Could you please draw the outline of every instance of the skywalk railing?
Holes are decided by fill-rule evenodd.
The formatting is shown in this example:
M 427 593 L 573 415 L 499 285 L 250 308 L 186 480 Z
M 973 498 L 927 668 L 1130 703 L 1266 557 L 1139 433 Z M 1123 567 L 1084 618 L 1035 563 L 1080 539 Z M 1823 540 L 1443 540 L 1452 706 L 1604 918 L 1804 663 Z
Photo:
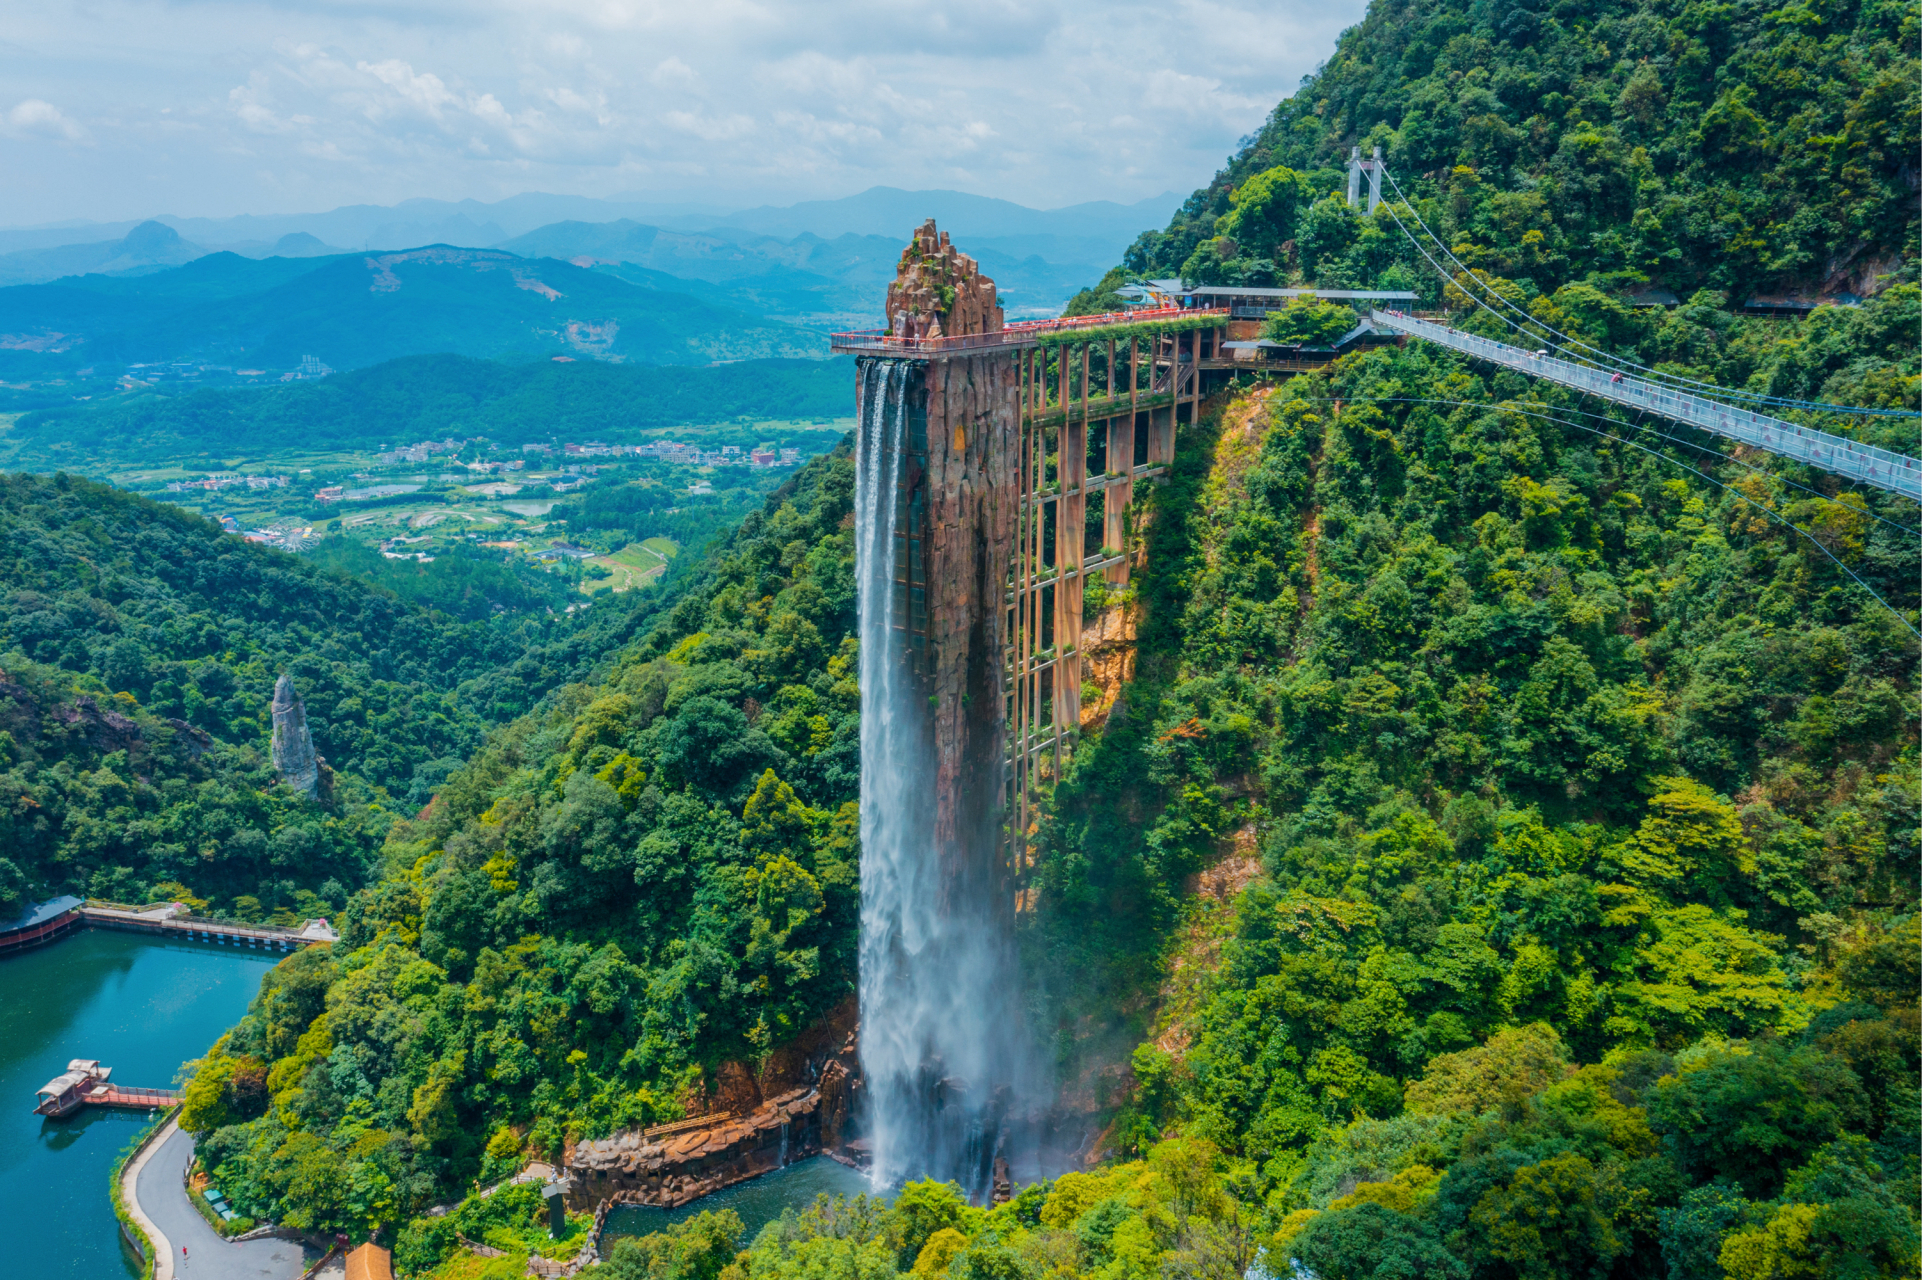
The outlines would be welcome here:
M 1899 454 L 1628 375 L 1600 370 L 1483 338 L 1398 312 L 1372 311 L 1371 318 L 1376 325 L 1443 345 L 1480 359 L 1702 429 L 1913 500 L 1922 501 L 1922 459 Z
M 1000 330 L 991 333 L 928 337 L 901 337 L 884 330 L 864 330 L 830 334 L 833 353 L 914 355 L 951 353 L 959 351 L 1029 346 L 1050 333 L 1216 316 L 1225 321 L 1230 317 L 1228 307 L 1200 308 L 1178 306 L 1008 323 Z

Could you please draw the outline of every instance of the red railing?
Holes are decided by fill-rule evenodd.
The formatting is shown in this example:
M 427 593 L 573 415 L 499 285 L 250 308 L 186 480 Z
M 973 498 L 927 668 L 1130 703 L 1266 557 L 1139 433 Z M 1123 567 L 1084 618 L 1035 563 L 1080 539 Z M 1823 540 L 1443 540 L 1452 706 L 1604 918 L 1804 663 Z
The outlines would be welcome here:
M 989 333 L 920 338 L 900 337 L 883 330 L 864 330 L 831 334 L 831 348 L 837 352 L 858 351 L 890 353 L 945 352 L 1027 344 L 1046 333 L 1169 320 L 1217 317 L 1225 321 L 1229 316 L 1229 308 L 1164 307 L 1151 309 L 1017 322 L 1005 325 L 1003 329 Z
M 98 1086 L 88 1097 L 89 1102 L 96 1105 L 131 1107 L 161 1107 L 173 1105 L 181 1100 L 181 1095 L 175 1091 L 163 1089 L 114 1085 Z

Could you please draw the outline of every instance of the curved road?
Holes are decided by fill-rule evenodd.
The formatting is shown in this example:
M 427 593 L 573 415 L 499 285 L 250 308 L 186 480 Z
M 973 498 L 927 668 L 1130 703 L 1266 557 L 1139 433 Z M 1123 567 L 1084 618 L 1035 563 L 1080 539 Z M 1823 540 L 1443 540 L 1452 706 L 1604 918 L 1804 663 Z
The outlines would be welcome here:
M 188 1201 L 183 1181 L 194 1152 L 194 1140 L 189 1133 L 177 1129 L 154 1150 L 136 1175 L 135 1192 L 141 1212 L 158 1227 L 171 1251 L 172 1276 L 184 1280 L 297 1280 L 308 1264 L 301 1244 L 272 1237 L 233 1244 L 221 1238 Z M 188 1251 L 184 1258 L 180 1251 L 184 1245 Z

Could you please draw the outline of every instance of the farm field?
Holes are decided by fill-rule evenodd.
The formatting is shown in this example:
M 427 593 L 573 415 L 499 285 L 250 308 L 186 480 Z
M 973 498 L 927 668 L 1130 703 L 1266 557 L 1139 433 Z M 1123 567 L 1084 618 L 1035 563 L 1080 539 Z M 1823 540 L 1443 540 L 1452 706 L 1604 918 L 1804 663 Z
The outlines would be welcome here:
M 610 555 L 591 557 L 584 562 L 588 567 L 599 566 L 610 570 L 610 577 L 588 578 L 581 583 L 581 592 L 591 595 L 605 591 L 621 592 L 642 586 L 665 572 L 680 548 L 667 538 L 656 537 L 630 544 Z

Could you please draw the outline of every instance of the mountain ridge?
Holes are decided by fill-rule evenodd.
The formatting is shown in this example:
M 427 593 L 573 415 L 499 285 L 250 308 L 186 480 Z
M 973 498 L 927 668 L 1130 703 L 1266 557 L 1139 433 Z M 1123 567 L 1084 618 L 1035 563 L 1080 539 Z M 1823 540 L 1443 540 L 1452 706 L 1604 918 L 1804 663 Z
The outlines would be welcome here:
M 288 369 L 310 354 L 336 369 L 357 367 L 408 354 L 440 350 L 487 358 L 545 353 L 662 364 L 699 364 L 757 356 L 825 355 L 822 335 L 661 289 L 646 287 L 554 259 L 525 259 L 504 251 L 435 245 L 397 252 L 254 261 L 223 253 L 134 279 L 109 277 L 0 289 L 0 333 L 17 370 L 31 368 L 31 353 L 61 357 L 69 366 L 84 362 L 151 363 L 168 360 L 247 361 Z

